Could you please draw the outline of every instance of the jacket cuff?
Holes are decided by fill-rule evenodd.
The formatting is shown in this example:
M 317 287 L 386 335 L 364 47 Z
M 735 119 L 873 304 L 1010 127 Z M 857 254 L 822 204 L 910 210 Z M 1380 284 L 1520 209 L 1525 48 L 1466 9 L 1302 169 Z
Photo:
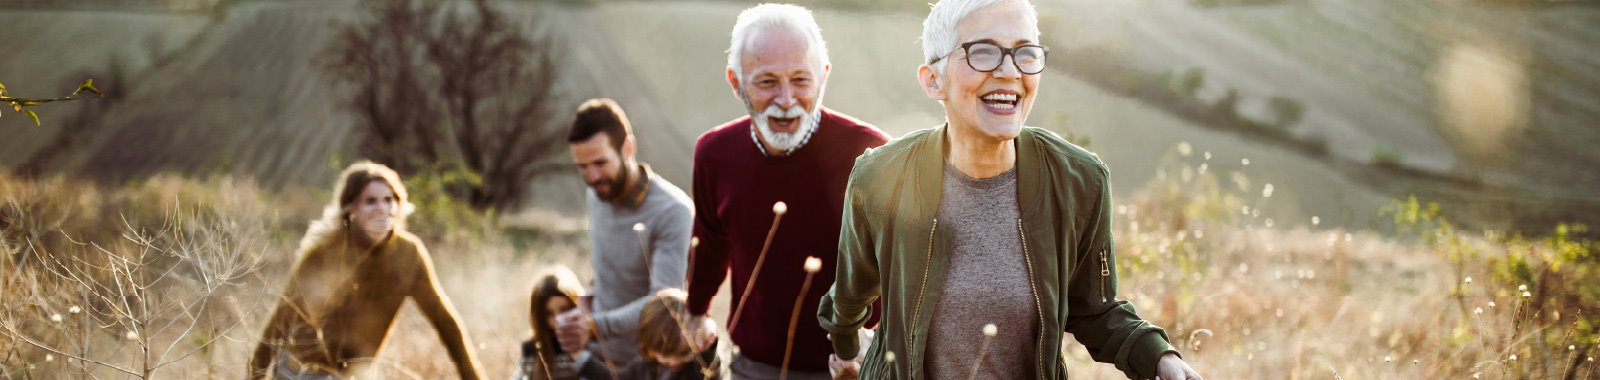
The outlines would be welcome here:
M 860 356 L 860 347 L 858 333 L 857 329 L 849 329 L 849 333 L 834 333 L 830 332 L 829 337 L 832 343 L 834 354 L 842 360 L 851 360 Z
M 1176 350 L 1172 347 L 1165 331 L 1158 328 L 1152 328 L 1145 331 L 1134 343 L 1129 353 L 1128 360 L 1128 365 L 1139 378 L 1156 378 L 1160 357 L 1169 352 L 1177 354 Z

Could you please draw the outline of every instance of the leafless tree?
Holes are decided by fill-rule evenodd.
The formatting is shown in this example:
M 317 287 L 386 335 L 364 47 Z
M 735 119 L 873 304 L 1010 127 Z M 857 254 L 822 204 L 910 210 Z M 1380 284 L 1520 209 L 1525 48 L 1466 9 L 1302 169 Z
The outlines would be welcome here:
M 558 41 L 547 32 L 535 32 L 532 25 L 509 16 L 485 0 L 474 0 L 469 3 L 416 0 L 380 1 L 367 1 L 365 18 L 345 26 L 339 38 L 328 48 L 328 73 L 353 89 L 346 107 L 360 117 L 364 134 L 362 154 L 409 174 L 419 171 L 460 172 L 459 180 L 444 185 L 452 193 L 480 209 L 505 209 L 519 204 L 531 179 L 552 167 L 538 164 L 563 146 L 555 97 L 561 68 L 555 61 Z

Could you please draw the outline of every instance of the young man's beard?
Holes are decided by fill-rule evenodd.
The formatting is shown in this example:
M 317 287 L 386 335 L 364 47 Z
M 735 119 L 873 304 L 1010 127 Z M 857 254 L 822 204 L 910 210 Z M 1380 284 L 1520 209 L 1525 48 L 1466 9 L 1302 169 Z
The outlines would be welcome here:
M 619 169 L 619 173 L 615 177 L 599 180 L 607 185 L 605 191 L 600 191 L 598 187 L 599 183 L 593 183 L 589 184 L 595 191 L 597 197 L 606 202 L 613 202 L 623 196 L 627 191 L 627 187 L 631 179 L 630 171 L 627 166 L 629 164 L 625 164 Z

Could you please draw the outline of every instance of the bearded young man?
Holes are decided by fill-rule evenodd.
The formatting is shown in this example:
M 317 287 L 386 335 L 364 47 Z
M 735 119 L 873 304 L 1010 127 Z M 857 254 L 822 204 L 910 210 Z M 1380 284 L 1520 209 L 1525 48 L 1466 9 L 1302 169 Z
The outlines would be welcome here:
M 1062 333 L 1071 333 L 1098 362 L 1112 363 L 1129 378 L 1177 380 L 1200 379 L 1171 346 L 1165 331 L 1139 318 L 1130 302 L 1117 299 L 1108 169 L 1097 156 L 1045 130 L 1023 126 L 1038 93 L 1048 49 L 1041 45 L 1036 12 L 1027 0 L 943 0 L 934 5 L 925 22 L 922 37 L 925 63 L 917 71 L 924 94 L 942 105 L 947 122 L 943 126 L 913 132 L 863 156 L 855 166 L 847 192 L 836 282 L 820 305 L 819 322 L 830 334 L 842 371 L 858 367 L 863 378 L 906 379 L 1064 379 L 1068 375 L 1062 361 Z M 882 296 L 883 321 L 865 353 L 855 338 L 872 313 L 868 306 Z M 973 348 L 986 347 L 982 357 Z
M 637 340 L 640 311 L 653 294 L 663 289 L 681 287 L 686 269 L 693 212 L 687 194 L 650 170 L 649 166 L 637 160 L 637 144 L 629 121 L 622 108 L 610 99 L 592 99 L 579 106 L 570 129 L 568 140 L 574 162 L 591 191 L 587 192 L 593 280 L 590 297 L 583 298 L 581 307 L 557 318 L 556 330 L 559 343 L 564 347 L 584 347 L 590 338 L 596 339 L 604 361 L 619 366 L 639 359 Z
M 699 137 L 694 152 L 693 189 L 696 212 L 694 235 L 700 240 L 692 262 L 687 310 L 698 320 L 704 320 L 712 298 L 731 271 L 734 315 L 729 322 L 731 339 L 738 349 L 729 371 L 732 378 L 777 379 L 786 371 L 790 379 L 830 378 L 827 371 L 828 345 L 824 331 L 813 328 L 796 329 L 792 343 L 786 337 L 796 296 L 803 297 L 801 315 L 810 315 L 832 276 L 845 185 L 852 163 L 864 150 L 884 144 L 888 136 L 873 126 L 821 106 L 821 102 L 831 66 L 821 32 L 809 10 L 794 5 L 764 4 L 741 12 L 732 31 L 726 78 L 736 98 L 743 103 L 749 114 L 712 129 Z M 812 281 L 816 284 L 801 296 L 804 260 L 810 255 L 823 259 L 823 269 Z M 783 201 L 787 207 L 763 260 L 761 254 L 774 220 L 774 204 Z M 785 353 L 792 344 L 788 367 L 784 369 Z

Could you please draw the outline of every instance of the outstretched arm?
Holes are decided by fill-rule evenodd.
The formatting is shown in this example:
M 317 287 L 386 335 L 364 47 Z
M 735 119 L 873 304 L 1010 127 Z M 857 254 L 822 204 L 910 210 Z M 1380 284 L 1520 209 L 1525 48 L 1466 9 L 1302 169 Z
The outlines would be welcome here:
M 461 380 L 479 380 L 481 371 L 473 353 L 470 339 L 460 321 L 459 313 L 455 310 L 441 289 L 430 257 L 425 247 L 417 245 L 418 275 L 423 281 L 415 282 L 411 295 L 425 316 L 435 328 L 449 355 L 457 367 Z
M 280 339 L 281 321 L 287 317 L 287 302 L 280 302 L 273 312 L 248 365 L 248 379 L 257 380 L 266 378 L 274 357 L 277 355 L 277 346 L 271 343 Z
M 310 272 L 325 267 L 320 261 L 325 257 L 318 250 L 312 249 L 304 253 L 291 271 L 291 275 L 285 285 L 277 303 L 262 332 L 260 340 L 249 362 L 247 379 L 262 379 L 267 377 L 270 368 L 276 359 L 281 341 L 285 339 L 286 333 L 296 320 L 306 318 L 303 311 L 306 277 L 311 276 Z
M 1096 361 L 1112 364 L 1130 378 L 1152 378 L 1157 376 L 1158 361 L 1168 354 L 1176 355 L 1164 330 L 1141 319 L 1129 301 L 1116 299 L 1116 264 L 1111 233 L 1111 191 L 1105 180 L 1108 174 L 1103 167 L 1093 188 L 1100 190 L 1099 197 L 1080 203 L 1080 210 L 1090 214 L 1089 222 L 1079 237 L 1080 244 L 1067 259 L 1075 261 L 1066 297 L 1069 313 L 1065 329 L 1086 347 Z

